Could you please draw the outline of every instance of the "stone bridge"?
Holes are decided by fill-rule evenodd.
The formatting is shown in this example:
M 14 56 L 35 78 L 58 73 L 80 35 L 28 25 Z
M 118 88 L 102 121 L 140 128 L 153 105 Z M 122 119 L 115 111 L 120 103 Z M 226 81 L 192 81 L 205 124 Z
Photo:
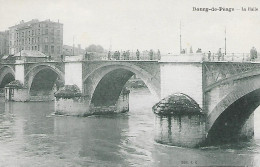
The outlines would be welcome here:
M 207 114 L 207 118 L 206 131 L 210 140 L 220 139 L 223 141 L 228 140 L 232 138 L 235 139 L 252 137 L 254 133 L 253 120 L 253 113 L 260 103 L 260 63 L 246 62 L 208 62 L 203 64 L 203 85 L 202 83 L 203 91 L 203 111 Z
M 249 137 L 253 135 L 253 111 L 257 108 L 260 103 L 260 64 L 252 62 L 214 62 L 200 61 L 184 62 L 162 61 L 138 61 L 134 60 L 108 61 L 90 61 L 79 60 L 75 61 L 53 62 L 39 62 L 35 63 L 25 62 L 17 62 L 13 64 L 0 64 L 0 85 L 2 89 L 7 84 L 14 79 L 20 81 L 24 86 L 24 92 L 21 96 L 17 95 L 17 101 L 22 101 L 45 100 L 54 98 L 53 93 L 56 89 L 55 86 L 57 81 L 61 81 L 66 85 L 77 85 L 84 97 L 88 97 L 88 100 L 81 103 L 83 107 L 83 112 L 87 112 L 90 104 L 97 106 L 103 105 L 108 106 L 116 103 L 126 82 L 135 74 L 141 78 L 147 86 L 153 95 L 161 99 L 173 93 L 180 92 L 188 95 L 196 101 L 202 109 L 206 116 L 206 123 L 205 132 L 207 135 L 207 139 L 212 140 L 220 138 L 224 140 L 231 137 Z

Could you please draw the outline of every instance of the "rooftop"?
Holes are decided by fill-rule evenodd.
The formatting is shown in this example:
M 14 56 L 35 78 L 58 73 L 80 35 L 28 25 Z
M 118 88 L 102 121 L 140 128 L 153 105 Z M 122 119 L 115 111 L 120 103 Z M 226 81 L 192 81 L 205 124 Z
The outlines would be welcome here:
M 47 22 L 56 23 L 63 24 L 58 22 L 60 21 L 56 22 L 52 21 L 49 19 L 42 21 L 37 20 L 39 19 L 33 19 L 30 21 L 24 22 L 24 20 L 20 21 L 20 23 L 10 27 L 8 28 L 18 28 L 29 27 L 33 24 L 41 22 Z
M 14 55 L 14 57 L 21 57 L 19 56 L 26 57 L 48 57 L 48 56 L 38 51 L 26 50 L 22 50 L 21 53 L 19 52 Z

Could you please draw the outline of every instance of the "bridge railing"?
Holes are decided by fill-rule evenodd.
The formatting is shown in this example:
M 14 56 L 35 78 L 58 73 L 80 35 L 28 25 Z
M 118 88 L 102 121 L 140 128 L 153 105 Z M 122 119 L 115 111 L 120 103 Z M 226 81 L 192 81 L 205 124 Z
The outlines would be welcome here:
M 87 55 L 85 55 L 84 60 L 109 60 L 113 61 L 120 60 L 120 61 L 125 60 L 138 60 L 142 61 L 153 60 L 158 60 L 160 59 L 160 55 L 156 54 L 158 53 L 149 54 L 149 52 L 140 52 L 139 56 L 135 53 L 137 52 L 131 52 L 123 54 L 125 53 L 123 52 L 119 52 L 120 54 L 113 52 L 110 53 L 110 56 L 108 52 L 104 52 L 106 53 L 87 53 Z
M 220 61 L 237 62 L 247 62 L 256 61 L 251 59 L 250 58 L 250 54 L 248 53 L 231 53 L 223 54 L 225 53 L 217 54 L 219 53 L 214 53 L 210 55 L 208 53 L 204 53 L 203 56 L 204 56 L 203 59 L 205 61 L 211 61 L 215 62 Z
M 256 61 L 256 62 L 260 61 L 260 58 L 254 60 L 250 59 L 250 54 L 248 53 L 226 53 L 228 54 L 220 53 L 222 54 L 214 53 L 209 54 L 207 53 L 200 53 L 184 54 L 180 54 L 176 55 L 172 54 L 163 55 L 159 55 L 155 53 L 152 55 L 148 52 L 140 52 L 139 58 L 135 52 L 131 52 L 126 56 L 120 53 L 120 56 L 115 57 L 115 55 L 110 55 L 109 57 L 108 53 L 88 53 L 88 55 L 70 56 L 65 56 L 64 59 L 58 60 L 53 60 L 49 58 L 31 58 L 15 60 L 16 59 L 8 60 L 4 60 L 2 59 L 0 63 L 7 63 L 15 64 L 13 63 L 38 62 L 48 62 L 77 61 L 100 61 L 104 60 L 109 61 L 109 60 L 114 61 L 131 60 L 136 61 L 152 61 L 157 60 L 173 62 L 199 62 L 206 61 L 215 62 L 219 61 L 236 62 L 252 62 Z
M 260 59 L 256 59 L 254 60 L 250 59 L 250 54 L 248 53 L 226 53 L 228 54 L 220 53 L 222 54 L 214 53 L 209 54 L 207 53 L 195 53 L 191 54 L 183 54 L 175 55 L 171 54 L 165 55 L 162 56 L 162 61 L 181 62 L 198 62 L 205 61 L 216 62 L 220 61 L 235 62 L 249 62 L 260 61 Z
M 203 61 L 204 57 L 205 57 L 203 53 L 199 53 L 185 54 L 170 54 L 170 53 L 166 55 L 162 55 L 161 60 L 161 61 L 172 62 L 199 62 Z

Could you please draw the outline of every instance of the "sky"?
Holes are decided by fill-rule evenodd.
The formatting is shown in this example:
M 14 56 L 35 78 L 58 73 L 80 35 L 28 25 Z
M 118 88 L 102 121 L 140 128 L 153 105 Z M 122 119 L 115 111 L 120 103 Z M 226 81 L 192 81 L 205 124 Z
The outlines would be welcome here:
M 253 45 L 260 51 L 260 1 L 256 0 L 158 0 L 7 0 L 0 0 L 0 31 L 4 31 L 9 27 L 19 23 L 21 20 L 28 21 L 33 19 L 58 21 L 63 23 L 64 37 L 64 44 L 73 45 L 73 35 L 75 45 L 80 44 L 84 48 L 91 44 L 97 44 L 101 45 L 108 50 L 111 46 L 113 50 L 141 50 L 160 49 L 162 53 L 179 53 L 180 49 L 180 21 L 181 23 L 182 47 L 188 50 L 192 47 L 194 52 L 198 47 L 207 52 L 217 52 L 218 48 L 224 49 L 225 30 L 226 28 L 227 48 L 227 53 L 243 53 L 248 52 Z M 205 8 L 206 7 L 210 8 L 214 7 L 235 8 L 234 12 L 218 11 L 213 12 L 197 11 L 193 11 L 193 7 Z M 242 7 L 246 8 L 251 7 L 257 7 L 259 11 L 241 11 Z

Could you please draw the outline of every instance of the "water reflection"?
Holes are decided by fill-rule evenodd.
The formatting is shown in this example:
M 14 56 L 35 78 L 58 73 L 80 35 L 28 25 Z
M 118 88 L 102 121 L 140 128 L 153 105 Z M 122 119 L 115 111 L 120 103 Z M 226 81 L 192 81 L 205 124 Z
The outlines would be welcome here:
M 139 94 L 130 93 L 130 113 L 109 116 L 75 117 L 59 116 L 54 116 L 54 103 L 6 103 L 0 101 L 0 166 L 86 166 L 88 165 L 97 166 L 179 166 L 183 165 L 190 166 L 198 166 L 219 165 L 242 166 L 248 165 L 255 166 L 260 166 L 259 156 L 260 148 L 260 140 L 255 140 L 237 145 L 225 145 L 217 147 L 205 147 L 197 149 L 191 149 L 166 146 L 154 142 L 154 115 L 151 110 L 151 106 L 157 101 L 146 91 L 142 91 L 138 90 Z
M 117 116 L 112 116 L 100 117 L 96 116 L 90 117 L 84 119 L 76 117 L 65 117 L 55 118 L 55 133 L 56 139 L 59 143 L 63 143 L 63 158 L 67 158 L 71 157 L 72 151 L 78 158 L 82 158 L 89 163 L 93 163 L 104 164 L 104 162 L 109 162 L 110 165 L 119 163 L 124 165 L 124 157 L 120 156 L 120 144 L 126 140 L 124 133 L 128 130 L 128 122 L 127 124 L 128 117 L 125 115 L 119 115 Z

